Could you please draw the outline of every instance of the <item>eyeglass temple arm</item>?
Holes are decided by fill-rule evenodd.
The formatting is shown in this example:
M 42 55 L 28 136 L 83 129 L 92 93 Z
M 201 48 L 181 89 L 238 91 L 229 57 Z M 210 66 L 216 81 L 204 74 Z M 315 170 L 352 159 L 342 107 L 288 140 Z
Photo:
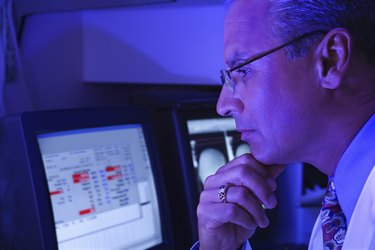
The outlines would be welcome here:
M 252 62 L 270 54 L 276 51 L 293 43 L 299 40 L 307 37 L 313 35 L 320 33 L 324 33 L 327 31 L 323 30 L 318 30 L 304 34 L 303 35 L 292 40 L 286 43 L 276 47 L 266 52 L 251 58 L 250 58 L 244 62 L 226 71 L 231 72 L 232 72 Z

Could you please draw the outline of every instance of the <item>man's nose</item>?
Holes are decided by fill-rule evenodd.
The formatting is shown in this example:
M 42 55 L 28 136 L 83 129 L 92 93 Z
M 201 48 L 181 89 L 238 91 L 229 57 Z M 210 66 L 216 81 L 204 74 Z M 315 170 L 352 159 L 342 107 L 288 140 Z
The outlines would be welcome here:
M 216 109 L 218 114 L 222 116 L 231 116 L 235 113 L 241 112 L 243 109 L 243 104 L 241 100 L 237 97 L 234 96 L 232 92 L 228 87 L 224 86 L 223 86 L 218 100 L 217 103 Z

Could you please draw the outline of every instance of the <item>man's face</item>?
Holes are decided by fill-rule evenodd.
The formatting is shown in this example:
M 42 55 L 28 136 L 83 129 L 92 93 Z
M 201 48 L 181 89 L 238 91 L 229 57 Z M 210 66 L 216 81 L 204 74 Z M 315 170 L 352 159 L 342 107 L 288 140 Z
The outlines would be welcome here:
M 252 153 L 257 159 L 266 164 L 283 163 L 308 160 L 314 150 L 313 143 L 318 132 L 319 103 L 320 89 L 314 81 L 314 68 L 311 53 L 305 57 L 294 61 L 288 60 L 285 50 L 279 50 L 246 66 L 238 72 L 232 74 L 237 80 L 235 89 L 232 91 L 224 85 L 216 108 L 220 114 L 233 116 L 236 122 L 237 129 L 241 132 L 243 140 L 249 143 Z M 269 4 L 266 0 L 237 0 L 232 5 L 226 19 L 224 31 L 224 58 L 227 69 L 231 68 L 243 62 L 247 59 L 277 46 L 285 42 L 272 37 L 268 29 L 269 25 L 268 14 Z

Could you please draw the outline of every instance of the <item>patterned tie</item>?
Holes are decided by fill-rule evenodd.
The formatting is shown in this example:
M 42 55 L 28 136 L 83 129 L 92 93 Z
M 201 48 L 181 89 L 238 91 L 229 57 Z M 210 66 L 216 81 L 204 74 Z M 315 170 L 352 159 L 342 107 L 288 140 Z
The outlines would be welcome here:
M 337 198 L 334 184 L 332 179 L 329 179 L 328 186 L 322 204 L 321 215 L 321 219 L 323 235 L 324 250 L 340 250 L 343 244 L 347 228 L 345 216 L 338 202 Z

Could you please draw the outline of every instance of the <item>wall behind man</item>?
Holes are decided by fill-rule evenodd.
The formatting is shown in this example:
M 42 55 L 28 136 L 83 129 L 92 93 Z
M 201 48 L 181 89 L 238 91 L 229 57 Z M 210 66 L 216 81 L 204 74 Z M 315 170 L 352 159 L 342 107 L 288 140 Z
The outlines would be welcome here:
M 221 3 L 216 4 L 196 5 L 178 0 L 176 4 L 172 4 L 139 8 L 131 8 L 114 11 L 86 12 L 84 16 L 84 80 L 88 82 L 114 82 L 118 83 L 129 82 L 156 83 L 209 84 L 218 84 L 218 71 L 222 65 L 222 49 L 224 9 Z
M 222 64 L 222 26 L 224 10 L 220 1 L 212 1 L 181 0 L 175 2 L 115 9 L 48 13 L 28 16 L 25 20 L 20 40 L 21 56 L 27 81 L 30 87 L 29 95 L 32 100 L 31 110 L 113 105 L 126 103 L 127 91 L 118 85 L 140 83 L 211 85 L 218 83 L 218 71 Z M 13 92 L 12 96 L 6 95 L 5 100 L 10 113 L 18 111 L 16 103 L 22 101 Z

